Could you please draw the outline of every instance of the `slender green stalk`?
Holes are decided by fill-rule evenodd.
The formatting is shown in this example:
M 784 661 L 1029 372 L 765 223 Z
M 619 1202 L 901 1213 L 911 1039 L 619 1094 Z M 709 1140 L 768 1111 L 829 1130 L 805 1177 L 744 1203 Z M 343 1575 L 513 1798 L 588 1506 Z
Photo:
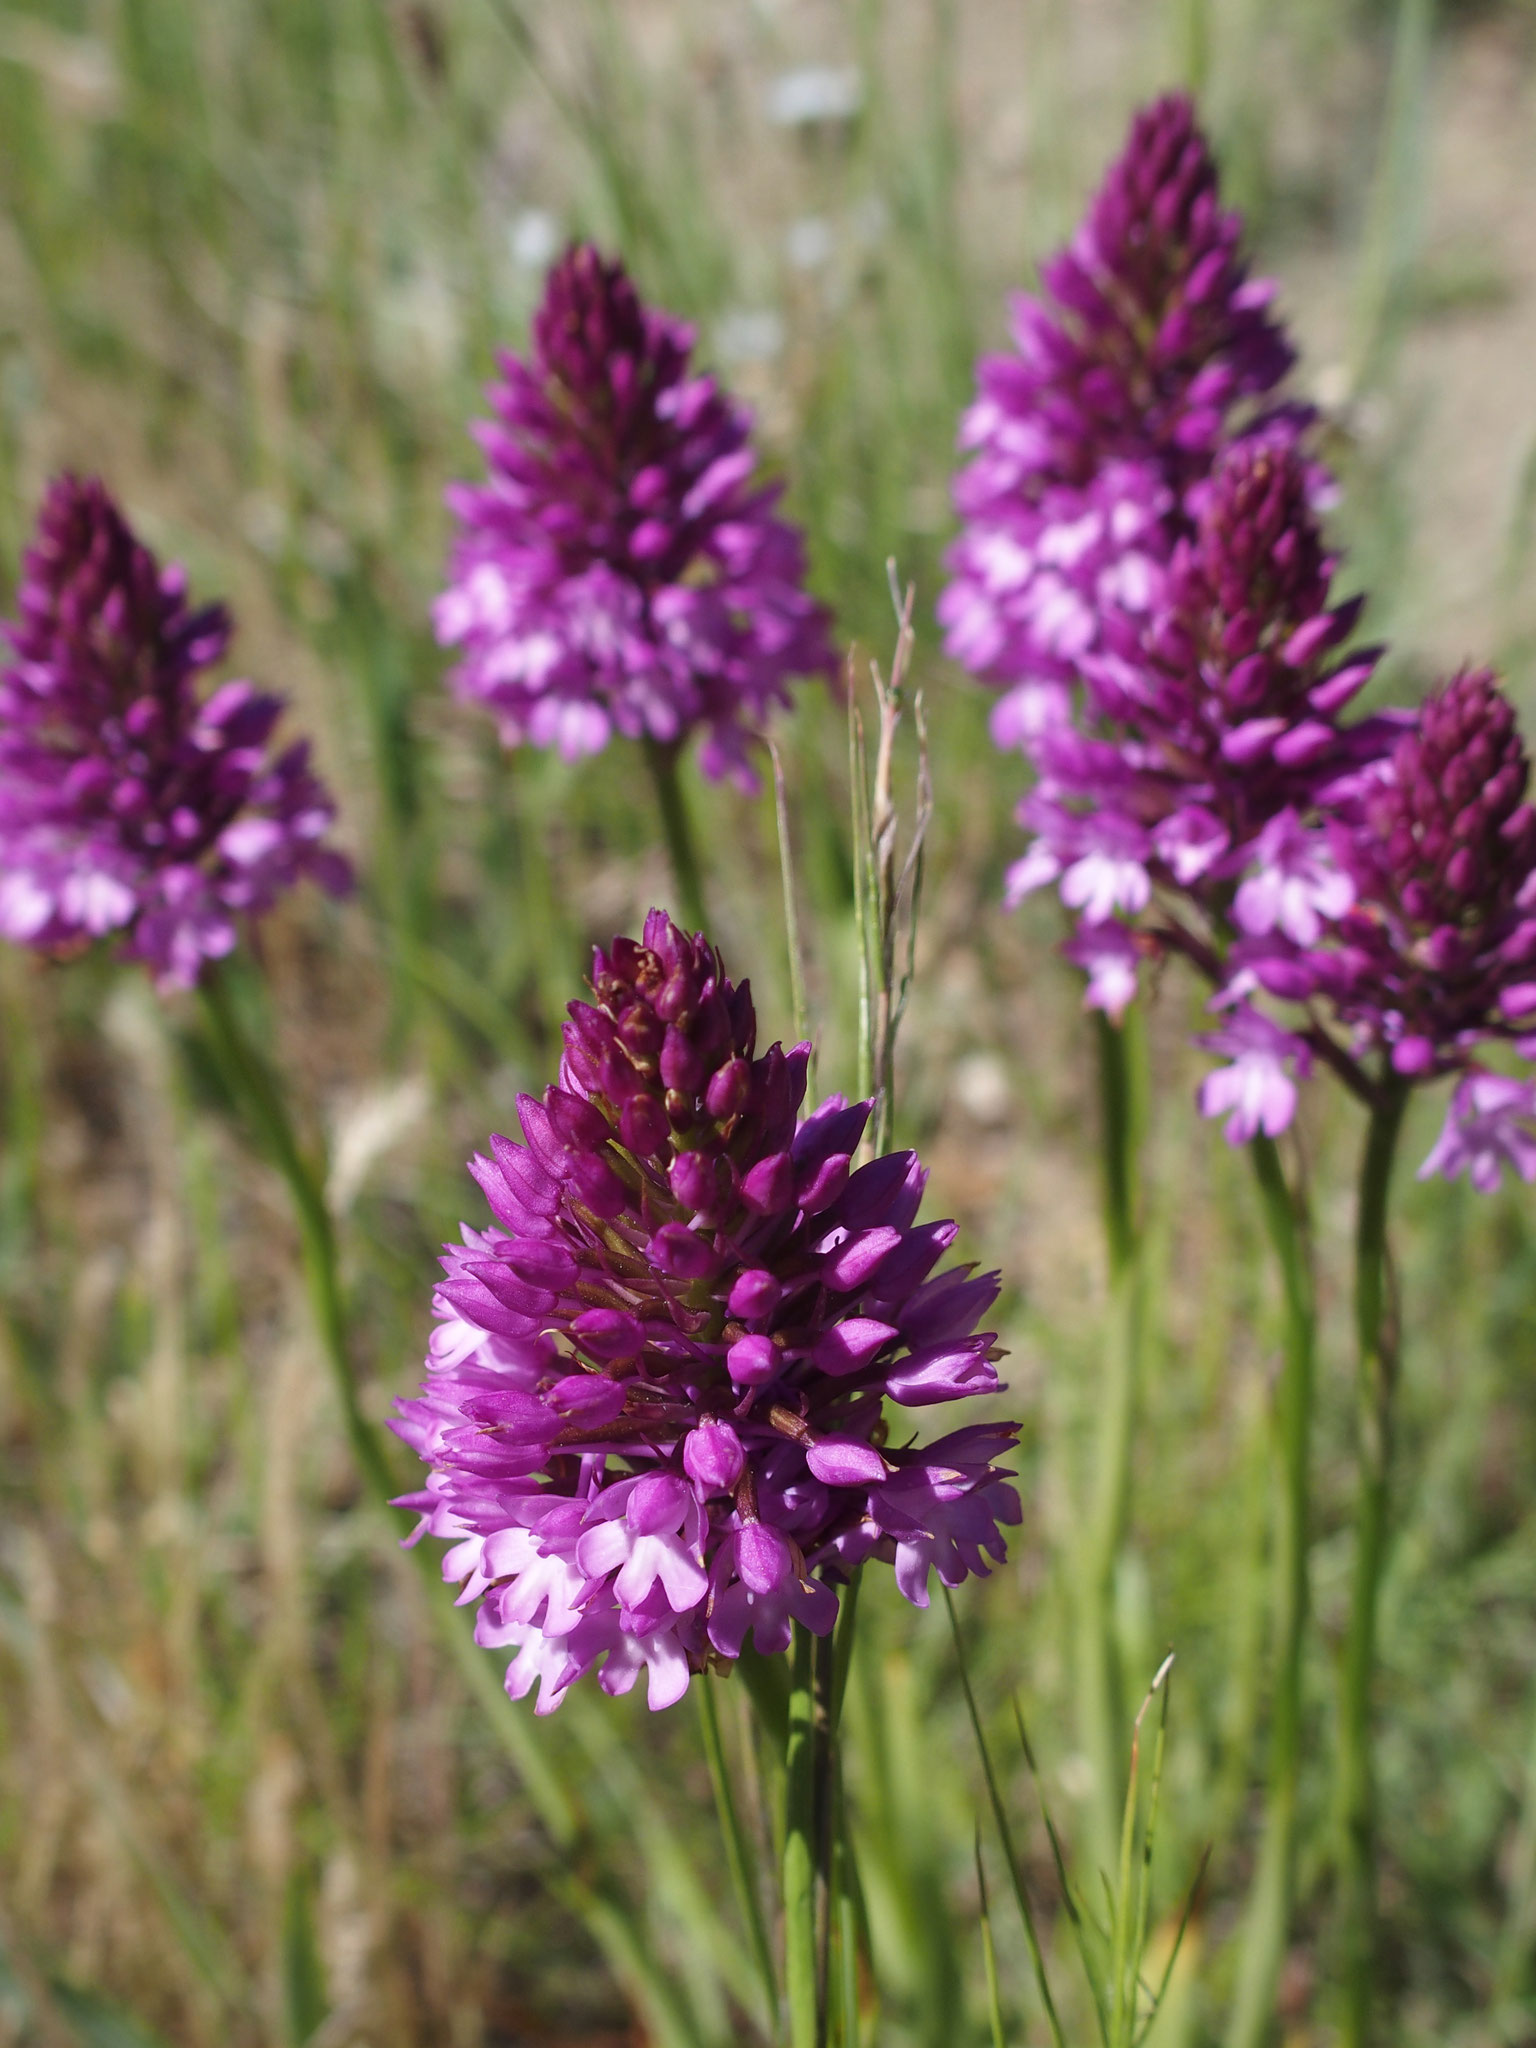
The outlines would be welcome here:
M 1495 1955 L 1493 1979 L 1493 2006 L 1496 2010 L 1523 1996 L 1529 1987 L 1536 1925 L 1536 1725 L 1532 1726 L 1524 1767 L 1524 1792 L 1510 1855 L 1506 1914 Z
M 759 1892 L 753 1869 L 753 1852 L 738 1815 L 721 1734 L 716 1694 L 718 1682 L 706 1671 L 696 1687 L 705 1752 L 712 1783 L 729 1872 L 746 1928 L 763 1991 L 765 2016 L 770 2036 L 776 2034 L 779 2002 L 776 1974 Z
M 1370 1120 L 1359 1183 L 1355 1247 L 1355 1314 L 1358 1346 L 1356 1547 L 1350 1616 L 1344 1658 L 1339 1740 L 1340 1874 L 1344 1996 L 1341 2035 L 1345 2048 L 1366 2048 L 1372 2038 L 1377 1906 L 1376 1797 L 1372 1721 L 1379 1587 L 1385 1560 L 1390 1494 L 1393 1404 L 1397 1368 L 1395 1315 L 1391 1301 L 1387 1223 L 1391 1173 L 1408 1093 L 1407 1084 L 1389 1075 Z
M 300 1234 L 304 1274 L 317 1329 L 354 1458 L 372 1501 L 383 1503 L 395 1489 L 380 1437 L 363 1414 L 349 1356 L 335 1240 L 319 1168 L 305 1156 L 266 1063 L 248 1043 L 237 1013 L 227 975 L 215 962 L 198 983 L 203 1012 L 217 1056 L 258 1141 L 287 1184 Z
M 827 1913 L 827 1938 L 837 1957 L 836 1992 L 841 2048 L 858 2048 L 860 2019 L 859 2004 L 860 1884 L 844 1790 L 839 1734 L 855 1639 L 862 1568 L 858 1566 L 841 1594 L 837 1623 L 830 1643 L 817 1644 L 826 1674 L 824 1774 L 827 1806 L 821 1821 L 824 1833 L 830 1831 L 829 1895 Z
M 1260 1134 L 1249 1147 L 1267 1230 L 1281 1279 L 1283 1364 L 1275 1403 L 1274 1426 L 1279 1477 L 1276 1541 L 1275 1683 L 1263 1839 L 1247 1913 L 1229 2038 L 1230 2048 L 1260 2048 L 1272 2025 L 1275 1994 L 1289 1937 L 1295 1887 L 1299 1782 L 1302 1751 L 1302 1672 L 1307 1613 L 1311 1435 L 1315 1385 L 1315 1311 L 1309 1246 L 1300 1202 L 1289 1187 L 1274 1140 Z
M 803 1042 L 809 1038 L 809 1014 L 806 994 L 803 943 L 798 910 L 792 836 L 786 779 L 778 745 L 770 739 L 768 743 L 773 769 L 776 826 L 779 849 L 790 992 L 792 1025 L 797 1039 Z M 813 1085 L 807 1088 L 810 1099 L 816 1099 Z
M 1144 1349 L 1145 1289 L 1142 1236 L 1137 1213 L 1137 1158 L 1139 1147 L 1139 1020 L 1134 1010 L 1120 1027 L 1096 1012 L 1104 1179 L 1103 1209 L 1109 1268 L 1109 1317 L 1103 1381 L 1096 1404 L 1097 1428 L 1090 1504 L 1082 1543 L 1078 1659 L 1080 1726 L 1084 1751 L 1093 1769 L 1092 1838 L 1095 1861 L 1107 1870 L 1115 1855 L 1123 1797 L 1125 1707 L 1115 1619 L 1115 1577 L 1129 1522 L 1134 1428 Z
M 856 1881 L 852 1866 L 852 1846 L 846 1825 L 839 1825 L 834 1850 L 833 1879 L 837 1968 L 836 1986 L 839 2027 L 839 2048 L 859 2048 L 861 2029 L 859 1986 L 860 1929 Z M 841 1789 L 838 1785 L 838 1804 L 841 1811 Z
M 832 1642 L 832 1676 L 829 1708 L 831 1737 L 835 1740 L 839 1729 L 852 1660 L 863 1566 L 856 1566 L 840 1597 L 839 1611 Z
M 819 1948 L 817 1934 L 816 1865 L 819 1833 L 816 1810 L 816 1721 L 813 1672 L 815 1639 L 799 1621 L 795 1622 L 786 1752 L 785 1828 L 782 1887 L 785 1924 L 785 1976 L 791 2048 L 824 2048 L 824 2032 L 818 1998 Z
M 862 714 L 859 705 L 853 659 L 849 655 L 847 687 L 854 918 L 858 967 L 858 1029 L 855 1091 L 858 1099 L 868 1099 L 874 1087 L 872 950 L 874 946 L 875 914 L 867 747 Z M 872 1135 L 869 1155 L 874 1156 Z
M 492 1664 L 476 1646 L 460 1612 L 445 1602 L 437 1557 L 419 1546 L 407 1553 L 426 1582 L 427 1604 L 462 1680 L 503 1745 L 563 1861 L 551 1887 L 584 1920 L 658 2041 L 672 2048 L 698 2048 L 698 2031 L 651 1951 L 623 1889 L 592 1852 L 585 1824 L 557 1773 L 509 1704 Z M 300 1234 L 306 1284 L 317 1330 L 343 1414 L 346 1431 L 369 1501 L 381 1519 L 395 1487 L 381 1436 L 362 1412 L 349 1354 L 336 1244 L 319 1165 L 305 1155 L 279 1089 L 240 1021 L 227 974 L 215 962 L 198 983 L 203 1011 L 215 1057 L 259 1145 L 276 1165 L 289 1189 Z
M 835 1863 L 840 1826 L 840 1779 L 832 1722 L 835 1646 L 832 1637 L 817 1637 L 813 1643 L 812 1664 L 815 1856 L 816 1999 L 821 2037 L 828 2038 L 831 2008 L 831 1950 L 836 1911 Z
M 654 788 L 673 873 L 679 911 L 691 932 L 705 931 L 709 927 L 701 876 L 686 804 L 678 772 L 680 750 L 678 742 L 661 742 L 646 734 L 642 745 Z

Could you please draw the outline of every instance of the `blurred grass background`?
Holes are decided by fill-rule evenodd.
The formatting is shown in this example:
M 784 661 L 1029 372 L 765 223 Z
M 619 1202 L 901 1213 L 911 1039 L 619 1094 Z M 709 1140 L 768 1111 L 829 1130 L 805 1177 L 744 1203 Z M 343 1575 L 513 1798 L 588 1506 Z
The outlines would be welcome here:
M 1528 711 L 1536 681 L 1536 9 L 1400 0 L 557 0 L 60 0 L 0 7 L 0 572 L 7 590 L 45 477 L 66 464 L 102 472 L 151 541 L 238 610 L 237 667 L 288 691 L 335 787 L 365 886 L 345 911 L 296 902 L 265 929 L 275 1046 L 332 1158 L 361 1368 L 377 1415 L 418 1376 L 437 1242 L 480 1209 L 461 1162 L 552 1069 L 558 1019 L 594 940 L 630 926 L 668 887 L 645 789 L 625 747 L 581 768 L 500 752 L 484 722 L 446 699 L 426 619 L 445 548 L 441 487 L 476 463 L 465 432 L 497 344 L 519 344 L 548 259 L 571 233 L 621 248 L 646 291 L 699 322 L 702 351 L 753 404 L 845 639 L 887 648 L 886 556 L 936 596 L 954 432 L 977 348 L 1001 339 L 1004 294 L 1071 225 L 1135 103 L 1172 81 L 1196 86 L 1263 266 L 1276 272 L 1347 487 L 1337 520 L 1402 696 L 1464 656 L 1501 656 Z M 632 2042 L 644 2038 L 507 1760 L 446 1669 L 423 1599 L 358 1495 L 309 1328 L 281 1186 L 242 1149 L 184 1013 L 100 960 L 50 967 L 10 954 L 0 974 L 0 2042 L 113 2048 Z M 1401 1203 L 1406 1342 L 1399 1521 L 1383 1612 L 1387 1959 L 1403 2043 L 1536 2043 L 1536 1236 L 1523 1190 L 1489 1200 L 1405 1182 Z M 1019 1689 L 1068 1836 L 1089 1790 L 1074 1745 L 1066 1600 L 1102 1328 L 1089 1048 L 1046 906 L 1006 920 L 997 906 L 1017 776 L 987 745 L 984 696 L 942 664 L 931 627 L 920 646 L 939 792 L 918 987 L 902 1047 L 901 1131 L 932 1163 L 931 1213 L 960 1216 L 969 1254 L 1000 1266 L 1027 1520 L 1006 1570 L 961 1601 L 986 1709 Z M 1252 1847 L 1267 1686 L 1267 1445 L 1274 1307 L 1246 1172 L 1192 1110 L 1194 993 L 1171 971 L 1153 1016 L 1150 1139 L 1159 1336 L 1138 1435 L 1134 1536 L 1117 1578 L 1123 1659 L 1138 1677 L 1178 1651 L 1157 1912 L 1170 1917 L 1207 1841 L 1214 1862 L 1155 2048 L 1216 2041 Z M 978 1794 L 944 1621 L 874 1600 L 849 1704 L 882 2043 L 940 2045 L 986 2038 L 970 1839 Z M 751 2037 L 691 1709 L 653 1720 L 631 1699 L 533 1731 L 587 1815 L 579 1853 L 618 1876 L 679 1990 L 678 2048 Z M 1304 1911 L 1281 1991 L 1288 2041 L 1328 2039 L 1328 1743 L 1349 1562 L 1350 1390 L 1344 1287 L 1356 1114 L 1316 1086 L 1298 1139 L 1311 1175 L 1325 1319 Z M 808 691 L 786 736 L 825 1087 L 852 1081 L 854 951 L 842 717 Z M 771 807 L 693 785 L 719 936 L 773 1036 L 789 1023 Z M 1037 2024 L 1019 1943 L 997 1912 L 1015 2040 Z M 1055 1889 L 1023 1769 L 1012 1789 L 1042 1903 Z M 1408 1156 L 1423 1156 L 1440 1106 L 1423 1102 Z

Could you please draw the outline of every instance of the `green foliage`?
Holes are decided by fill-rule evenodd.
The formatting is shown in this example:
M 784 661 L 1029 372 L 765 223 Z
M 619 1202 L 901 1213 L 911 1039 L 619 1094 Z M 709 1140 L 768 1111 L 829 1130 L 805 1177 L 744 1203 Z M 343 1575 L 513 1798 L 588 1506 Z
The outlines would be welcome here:
M 1027 1518 L 1008 1569 L 964 1596 L 965 1687 L 941 1622 L 868 1585 L 847 1696 L 851 1838 L 863 1878 L 840 1892 L 838 2026 L 897 2048 L 1044 2039 L 1043 2006 L 1010 1900 L 1027 1897 L 1066 2039 L 1135 2035 L 1167 1971 L 1152 2048 L 1220 2037 L 1255 1842 L 1272 1691 L 1267 1407 L 1283 1334 L 1246 1170 L 1191 1113 L 1193 993 L 1171 972 L 1150 1021 L 1143 1355 L 1123 1521 L 1098 1592 L 1105 1653 L 1138 1683 L 1176 1646 L 1180 1689 L 1163 1756 L 1155 1860 L 1101 1886 L 1069 1620 L 1082 1582 L 1107 1303 L 1093 1169 L 1093 1065 L 1048 909 L 997 910 L 1018 775 L 987 743 L 985 698 L 941 663 L 933 630 L 956 416 L 1030 260 L 1066 231 L 1132 100 L 1174 74 L 1197 79 L 1288 306 L 1342 353 L 1331 428 L 1348 489 L 1338 517 L 1377 630 L 1443 655 L 1508 648 L 1520 681 L 1530 668 L 1531 419 L 1508 418 L 1510 513 L 1473 585 L 1418 536 L 1440 503 L 1431 383 L 1475 379 L 1452 345 L 1519 305 L 1425 268 L 1437 80 L 1487 50 L 1475 14 L 1435 39 L 1429 8 L 1175 0 L 1150 9 L 960 0 L 827 11 L 688 0 L 641 8 L 590 0 L 40 0 L 0 12 L 0 577 L 6 589 L 46 470 L 98 466 L 199 589 L 234 601 L 239 668 L 289 691 L 337 789 L 365 884 L 345 911 L 300 903 L 264 940 L 276 1004 L 263 1048 L 289 1078 L 313 1158 L 328 1151 L 349 1348 L 369 1421 L 415 1381 L 436 1243 L 478 1206 L 461 1161 L 548 1069 L 587 948 L 669 890 L 649 789 L 625 748 L 583 766 L 502 754 L 477 718 L 448 701 L 427 617 L 446 541 L 441 488 L 477 460 L 465 431 L 495 347 L 519 342 L 538 282 L 510 238 L 535 213 L 614 242 L 752 402 L 844 636 L 879 652 L 892 640 L 887 558 L 911 581 L 935 798 L 925 857 L 925 930 L 902 1033 L 899 1135 L 931 1159 L 933 1213 L 959 1215 L 971 1256 L 1000 1267 Z M 246 1144 L 194 1021 L 95 959 L 56 970 L 0 959 L 0 1895 L 15 1971 L 0 1978 L 0 2031 L 100 2048 L 620 2039 L 634 2009 L 655 2041 L 698 2048 L 766 2035 L 761 1913 L 783 1754 L 735 1710 L 748 1679 L 782 1718 L 774 1670 L 717 1689 L 734 1812 L 721 1848 L 693 1718 L 595 1698 L 538 1723 L 446 1658 L 434 1601 L 376 1533 L 299 1287 L 301 1250 L 277 1175 Z M 1396 1514 L 1380 1597 L 1386 1943 L 1403 2043 L 1525 2039 L 1536 2007 L 1536 1661 L 1527 1619 L 1536 1589 L 1536 1236 L 1528 1197 L 1405 1187 L 1398 1253 L 1407 1317 Z M 1301 1714 L 1300 1924 L 1281 1990 L 1297 2033 L 1329 2023 L 1327 1768 L 1352 1559 L 1347 1241 L 1356 1116 L 1318 1093 L 1299 1145 L 1320 1248 L 1319 1478 Z M 872 882 L 850 839 L 845 711 L 809 691 L 778 736 L 822 1087 L 855 1085 Z M 771 1036 L 792 1028 L 774 801 L 703 787 L 683 768 L 713 916 Z M 789 132 L 763 113 L 776 72 L 822 59 L 858 64 L 865 96 L 854 119 Z M 982 1929 L 974 1821 L 992 1802 L 971 1748 L 974 1710 L 1012 1835 Z M 1177 1963 L 1174 1937 L 1207 1843 L 1210 1872 Z M 1437 1110 L 1417 1104 L 1403 1145 L 1422 1157 Z M 897 740 L 897 787 L 918 775 L 912 720 Z M 1007 1706 L 1016 1691 L 1037 1750 L 1030 1769 Z M 1387 675 L 1411 690 L 1426 658 L 1410 652 Z

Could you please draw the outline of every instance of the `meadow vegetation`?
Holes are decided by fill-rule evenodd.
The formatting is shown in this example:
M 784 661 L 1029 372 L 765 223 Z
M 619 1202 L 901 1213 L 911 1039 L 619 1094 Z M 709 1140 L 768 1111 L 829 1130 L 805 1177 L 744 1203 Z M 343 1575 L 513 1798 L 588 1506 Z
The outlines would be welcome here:
M 648 789 L 627 746 L 580 764 L 500 748 L 488 720 L 446 695 L 429 616 L 449 540 L 442 489 L 480 466 L 466 433 L 498 345 L 520 345 L 549 259 L 576 234 L 620 250 L 649 297 L 698 323 L 701 353 L 748 400 L 858 674 L 894 640 L 887 561 L 912 582 L 935 793 L 915 985 L 899 1049 L 896 1130 L 933 1169 L 928 1213 L 959 1218 L 965 1255 L 997 1267 L 1024 1516 L 1005 1567 L 955 1600 L 971 1678 L 1073 2042 L 1093 2038 L 1039 1794 L 1084 1874 L 1098 1838 L 1071 1651 L 1106 1326 L 1092 1044 L 1053 903 L 1000 907 L 1022 769 L 989 743 L 986 694 L 940 658 L 935 625 L 957 419 L 1010 290 L 1069 229 L 1135 105 L 1171 82 L 1196 88 L 1262 270 L 1277 277 L 1345 492 L 1333 519 L 1388 655 L 1374 690 L 1402 701 L 1460 658 L 1496 659 L 1532 711 L 1536 439 L 1527 368 L 1536 334 L 1535 19 L 1527 6 L 1252 0 L 852 0 L 46 0 L 0 8 L 0 580 L 6 600 L 46 477 L 65 466 L 103 474 L 149 540 L 237 615 L 229 671 L 287 693 L 337 797 L 358 894 L 285 904 L 233 992 L 327 1155 L 354 1363 L 373 1419 L 416 1386 L 439 1243 L 482 1209 L 462 1161 L 554 1072 L 559 1021 L 600 943 L 671 892 Z M 691 2048 L 762 2037 L 751 1949 L 733 1913 L 694 1710 L 575 1696 L 547 1723 L 509 1706 L 501 1735 L 441 1651 L 432 1605 L 355 1470 L 316 1343 L 283 1186 L 247 1141 L 192 1009 L 96 954 L 61 967 L 6 949 L 0 967 L 0 2042 L 110 2048 L 649 2042 Z M 1536 2040 L 1536 1209 L 1520 1186 L 1493 1196 L 1404 1176 L 1397 1210 L 1404 1335 L 1397 1495 L 1381 1613 L 1384 1970 L 1402 2044 Z M 1130 1536 L 1113 1563 L 1115 1646 L 1127 1710 L 1174 1651 L 1148 1948 L 1160 1970 L 1206 1849 L 1210 1858 L 1151 2048 L 1220 2040 L 1257 1832 L 1271 1670 L 1269 1404 L 1280 1310 L 1245 1164 L 1193 1110 L 1201 989 L 1170 966 L 1147 1013 L 1148 1369 L 1136 1410 Z M 867 1585 L 848 1693 L 849 1775 L 883 2045 L 937 2048 L 989 2038 L 973 1828 L 988 1811 L 946 1617 Z M 1353 1395 L 1347 1286 L 1358 1113 L 1318 1087 L 1287 1144 L 1312 1203 L 1322 1332 L 1298 1930 L 1280 1981 L 1285 2040 L 1330 2038 L 1331 1735 L 1351 1560 Z M 780 727 L 822 1089 L 855 1086 L 859 961 L 845 712 L 814 685 Z M 765 1041 L 792 1034 L 774 800 L 687 778 L 716 938 L 755 993 Z M 1045 2039 L 1027 1955 L 995 1866 L 990 1899 L 1007 2039 Z M 725 1689 L 723 1738 L 750 1829 L 772 1829 L 743 1703 Z M 1441 1106 L 1416 1100 L 1405 1157 L 1429 1151 Z

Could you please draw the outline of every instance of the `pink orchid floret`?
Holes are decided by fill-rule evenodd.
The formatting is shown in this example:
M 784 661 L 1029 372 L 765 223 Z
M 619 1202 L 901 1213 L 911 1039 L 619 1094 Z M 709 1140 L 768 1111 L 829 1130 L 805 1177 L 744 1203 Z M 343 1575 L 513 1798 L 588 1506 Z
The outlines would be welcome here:
M 1479 1068 L 1464 1074 L 1455 1087 L 1442 1131 L 1417 1173 L 1421 1180 L 1439 1175 L 1452 1180 L 1464 1173 L 1477 1191 L 1489 1194 L 1498 1188 L 1506 1165 L 1526 1184 L 1536 1183 L 1536 1082 L 1524 1081 Z
M 1327 832 L 1305 827 L 1294 808 L 1288 806 L 1265 826 L 1252 848 L 1252 870 L 1237 889 L 1233 912 L 1238 926 L 1248 935 L 1262 938 L 1277 930 L 1302 948 L 1314 945 L 1326 925 L 1341 918 L 1354 902 L 1354 885 L 1349 875 L 1337 866 Z
M 1245 1144 L 1261 1132 L 1272 1139 L 1286 1129 L 1294 1116 L 1298 1095 L 1295 1077 L 1305 1078 L 1311 1071 L 1311 1051 L 1304 1039 L 1287 1031 L 1249 1003 L 1239 1003 L 1219 1030 L 1197 1038 L 1203 1048 L 1226 1056 L 1229 1063 L 1206 1076 L 1198 1091 L 1200 1113 L 1210 1118 L 1226 1116 L 1225 1136 L 1231 1145 Z
M 1140 954 L 1133 934 L 1120 920 L 1112 919 L 1100 924 L 1085 924 L 1061 947 L 1062 955 L 1088 975 L 1083 1007 L 1104 1011 L 1115 1024 L 1120 1023 L 1127 1008 L 1137 995 Z

